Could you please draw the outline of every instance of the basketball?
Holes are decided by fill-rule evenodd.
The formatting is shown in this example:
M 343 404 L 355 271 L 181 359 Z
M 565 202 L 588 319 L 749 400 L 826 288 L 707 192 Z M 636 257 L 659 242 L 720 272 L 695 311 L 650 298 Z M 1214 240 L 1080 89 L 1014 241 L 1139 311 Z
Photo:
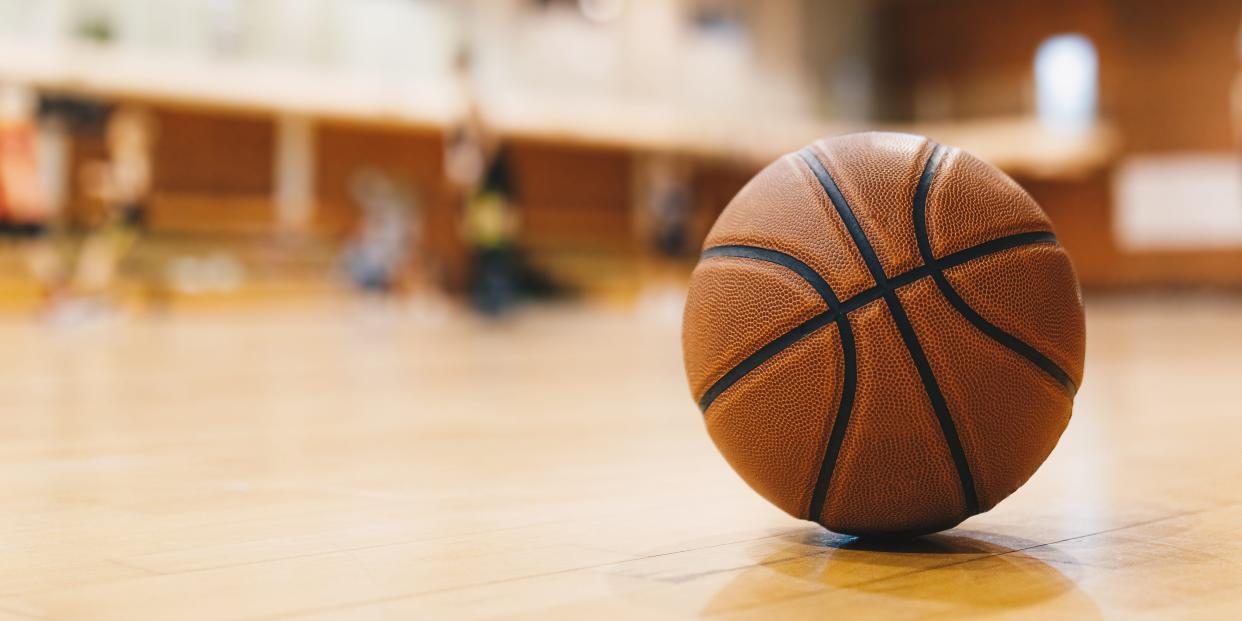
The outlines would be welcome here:
M 1039 205 L 1013 180 L 979 158 L 920 136 L 888 133 L 862 133 L 823 139 L 771 163 L 740 190 L 713 225 L 690 283 L 682 332 L 685 370 L 710 436 L 727 461 L 753 489 L 787 513 L 848 535 L 912 536 L 947 529 L 994 506 L 1026 482 L 1053 449 L 1070 418 L 1074 395 L 1082 379 L 1085 331 L 1081 296 L 1073 268 Z

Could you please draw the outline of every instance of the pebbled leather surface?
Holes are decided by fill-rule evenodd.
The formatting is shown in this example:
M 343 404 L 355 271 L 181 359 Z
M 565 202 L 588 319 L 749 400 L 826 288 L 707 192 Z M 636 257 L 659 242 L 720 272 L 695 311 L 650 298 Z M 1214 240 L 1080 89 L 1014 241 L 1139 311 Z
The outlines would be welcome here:
M 820 522 L 833 531 L 852 534 L 883 532 L 922 532 L 950 527 L 966 517 L 961 489 L 952 460 L 918 375 L 884 300 L 878 300 L 850 314 L 857 343 L 858 377 L 854 411 L 843 442 Z
M 851 312 L 858 368 L 856 397 L 819 522 L 834 530 L 850 533 L 920 533 L 949 528 L 967 517 L 959 477 L 926 391 L 884 300 L 876 300 Z M 1069 419 L 1072 398 L 1047 373 L 978 329 L 951 306 L 931 279 L 925 278 L 897 290 L 953 419 L 984 511 L 1022 484 L 1051 451 Z M 725 458 L 758 493 L 798 518 L 805 518 L 840 397 L 844 357 L 835 325 L 829 325 L 775 355 L 724 391 L 704 413 L 708 429 Z M 745 265 L 746 259 L 705 259 L 693 274 L 683 333 L 687 372 L 695 398 L 736 363 L 823 308 L 811 288 L 778 265 Z M 862 257 L 821 186 L 797 155 L 788 155 L 763 170 L 731 202 L 710 232 L 705 247 L 746 244 L 791 254 L 818 271 L 843 302 L 874 285 Z M 1064 250 L 1047 244 L 1018 247 L 979 258 L 946 271 L 945 277 L 975 313 L 1044 354 L 1080 383 L 1084 344 L 1082 308 L 1076 280 Z M 890 134 L 859 134 L 816 141 L 812 148 L 834 178 L 889 277 L 922 266 L 913 219 L 913 197 L 933 144 L 921 137 Z M 927 223 L 933 255 L 939 257 L 1011 234 L 1051 231 L 1050 222 L 1026 192 L 993 167 L 952 148 L 937 169 L 927 200 Z
M 1014 181 L 998 169 L 959 149 L 951 149 L 941 163 L 928 194 L 927 211 L 928 231 L 933 253 L 937 258 L 989 240 L 1013 234 L 1053 230 L 1051 223 L 1033 198 Z
M 792 255 L 812 267 L 825 279 L 840 298 L 845 299 L 874 285 L 859 252 L 853 245 L 848 233 L 804 163 L 794 155 L 786 155 L 767 167 L 748 183 L 729 204 L 713 226 L 704 243 L 704 248 L 729 245 L 752 245 L 780 251 Z
M 1061 247 L 1040 245 L 1013 249 L 1002 253 L 981 258 L 945 271 L 946 278 L 958 293 L 975 311 L 994 324 L 1039 350 L 1069 374 L 1076 384 L 1081 384 L 1085 352 L 1085 322 L 1080 290 L 1067 254 Z
M 875 132 L 824 139 L 814 142 L 811 147 L 834 179 L 874 249 L 889 278 L 922 264 L 914 232 L 911 206 L 919 178 L 926 160 L 933 148 L 932 142 L 921 136 Z
M 733 257 L 715 257 L 701 262 L 692 274 L 683 321 L 683 344 L 687 375 L 694 395 L 698 398 L 725 373 L 761 346 L 827 308 L 825 303 L 810 285 L 790 270 L 769 262 Z
M 986 511 L 1015 490 L 1031 476 L 1052 450 L 1069 420 L 1072 401 L 1060 384 L 1027 360 L 983 334 L 952 308 L 932 281 L 925 279 L 901 290 L 899 295 L 917 332 L 952 415 L 975 481 L 981 511 Z M 1011 254 L 1003 257 L 1012 261 Z
M 841 352 L 836 325 L 829 325 L 764 363 L 720 396 L 708 411 L 705 420 L 710 436 L 725 458 L 749 485 L 765 498 L 792 515 L 805 518 L 837 405 L 841 383 Z

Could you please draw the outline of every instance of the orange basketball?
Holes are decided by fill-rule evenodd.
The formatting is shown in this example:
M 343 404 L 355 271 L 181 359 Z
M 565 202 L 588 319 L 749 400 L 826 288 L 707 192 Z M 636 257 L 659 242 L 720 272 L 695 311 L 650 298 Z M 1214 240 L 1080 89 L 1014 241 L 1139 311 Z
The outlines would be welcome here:
M 684 317 L 683 342 L 686 373 L 714 443 L 747 484 L 786 512 L 845 534 L 915 535 L 950 528 L 973 514 L 988 510 L 1024 483 L 1050 453 L 1070 418 L 1073 398 L 1082 375 L 1085 329 L 1079 288 L 1069 260 L 1037 202 L 1004 173 L 966 153 L 911 134 L 863 133 L 824 139 L 770 164 L 740 191 L 714 224 L 692 278 Z

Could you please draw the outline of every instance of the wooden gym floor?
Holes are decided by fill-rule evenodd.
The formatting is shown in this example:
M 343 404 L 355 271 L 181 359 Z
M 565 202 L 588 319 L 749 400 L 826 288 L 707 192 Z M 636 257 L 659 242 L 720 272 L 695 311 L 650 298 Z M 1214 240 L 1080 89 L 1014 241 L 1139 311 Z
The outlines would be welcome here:
M 902 545 L 854 541 L 785 516 L 749 491 L 714 452 L 683 384 L 676 314 L 563 307 L 531 311 L 495 327 L 459 316 L 413 318 L 405 309 L 336 304 L 255 310 L 203 310 L 58 327 L 16 317 L 0 320 L 0 456 L 0 619 L 674 619 L 700 616 L 725 619 L 922 618 L 1238 618 L 1242 613 L 1242 425 L 1238 385 L 1242 362 L 1242 300 L 1091 299 L 1087 374 L 1073 421 L 1053 457 L 1029 484 L 996 509 L 949 532 Z

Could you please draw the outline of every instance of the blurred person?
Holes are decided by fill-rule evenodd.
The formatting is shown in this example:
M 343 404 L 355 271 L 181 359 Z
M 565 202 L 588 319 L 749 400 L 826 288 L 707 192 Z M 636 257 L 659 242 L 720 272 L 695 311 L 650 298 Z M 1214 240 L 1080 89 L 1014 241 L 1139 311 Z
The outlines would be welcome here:
M 689 234 L 692 196 L 689 166 L 670 155 L 655 156 L 648 169 L 649 181 L 648 196 L 645 202 L 645 217 L 641 219 L 646 225 L 644 235 L 650 250 L 660 257 L 667 259 L 682 259 L 691 253 Z
M 465 104 L 465 113 L 459 122 L 450 127 L 446 142 L 446 172 L 450 185 L 456 189 L 462 198 L 462 236 L 470 250 L 469 293 L 473 307 L 485 315 L 493 316 L 501 314 L 517 301 L 521 271 L 518 263 L 517 240 L 520 223 L 514 202 L 517 194 L 511 169 L 511 156 L 506 147 L 489 132 L 483 120 L 472 82 L 470 53 L 462 50 L 455 59 L 455 73 L 459 90 Z
M 466 239 L 471 249 L 471 297 L 476 309 L 488 315 L 499 315 L 518 301 L 522 271 L 517 244 L 519 221 L 515 207 L 508 152 L 502 149 L 489 162 L 486 173 L 478 187 L 470 195 L 465 204 L 464 227 Z
M 53 302 L 63 288 L 64 278 L 63 264 L 51 235 L 55 206 L 41 180 L 38 153 L 37 98 L 33 91 L 22 85 L 0 85 L 0 235 L 15 240 L 32 275 L 37 281 L 46 300 Z
M 684 301 L 685 258 L 695 255 L 690 233 L 693 199 L 690 164 L 683 159 L 671 154 L 652 154 L 640 160 L 638 171 L 641 190 L 636 206 L 635 221 L 640 247 L 642 286 L 639 308 L 645 315 L 676 320 L 680 318 Z
M 362 214 L 360 227 L 353 240 L 347 245 L 344 256 L 345 267 L 353 284 L 365 292 L 389 293 L 401 289 L 410 284 L 412 249 L 419 243 L 420 233 L 417 214 L 417 205 L 413 193 L 392 178 L 374 169 L 361 169 L 351 179 L 351 190 Z
M 137 242 L 145 225 L 152 184 L 152 151 L 155 139 L 155 124 L 149 113 L 139 107 L 121 106 L 110 115 L 105 129 L 108 160 L 90 162 L 84 166 L 81 175 L 86 194 L 103 206 L 103 218 L 99 226 L 85 239 L 79 258 L 72 285 L 75 292 L 88 298 L 104 297 L 111 287 L 118 267 Z

